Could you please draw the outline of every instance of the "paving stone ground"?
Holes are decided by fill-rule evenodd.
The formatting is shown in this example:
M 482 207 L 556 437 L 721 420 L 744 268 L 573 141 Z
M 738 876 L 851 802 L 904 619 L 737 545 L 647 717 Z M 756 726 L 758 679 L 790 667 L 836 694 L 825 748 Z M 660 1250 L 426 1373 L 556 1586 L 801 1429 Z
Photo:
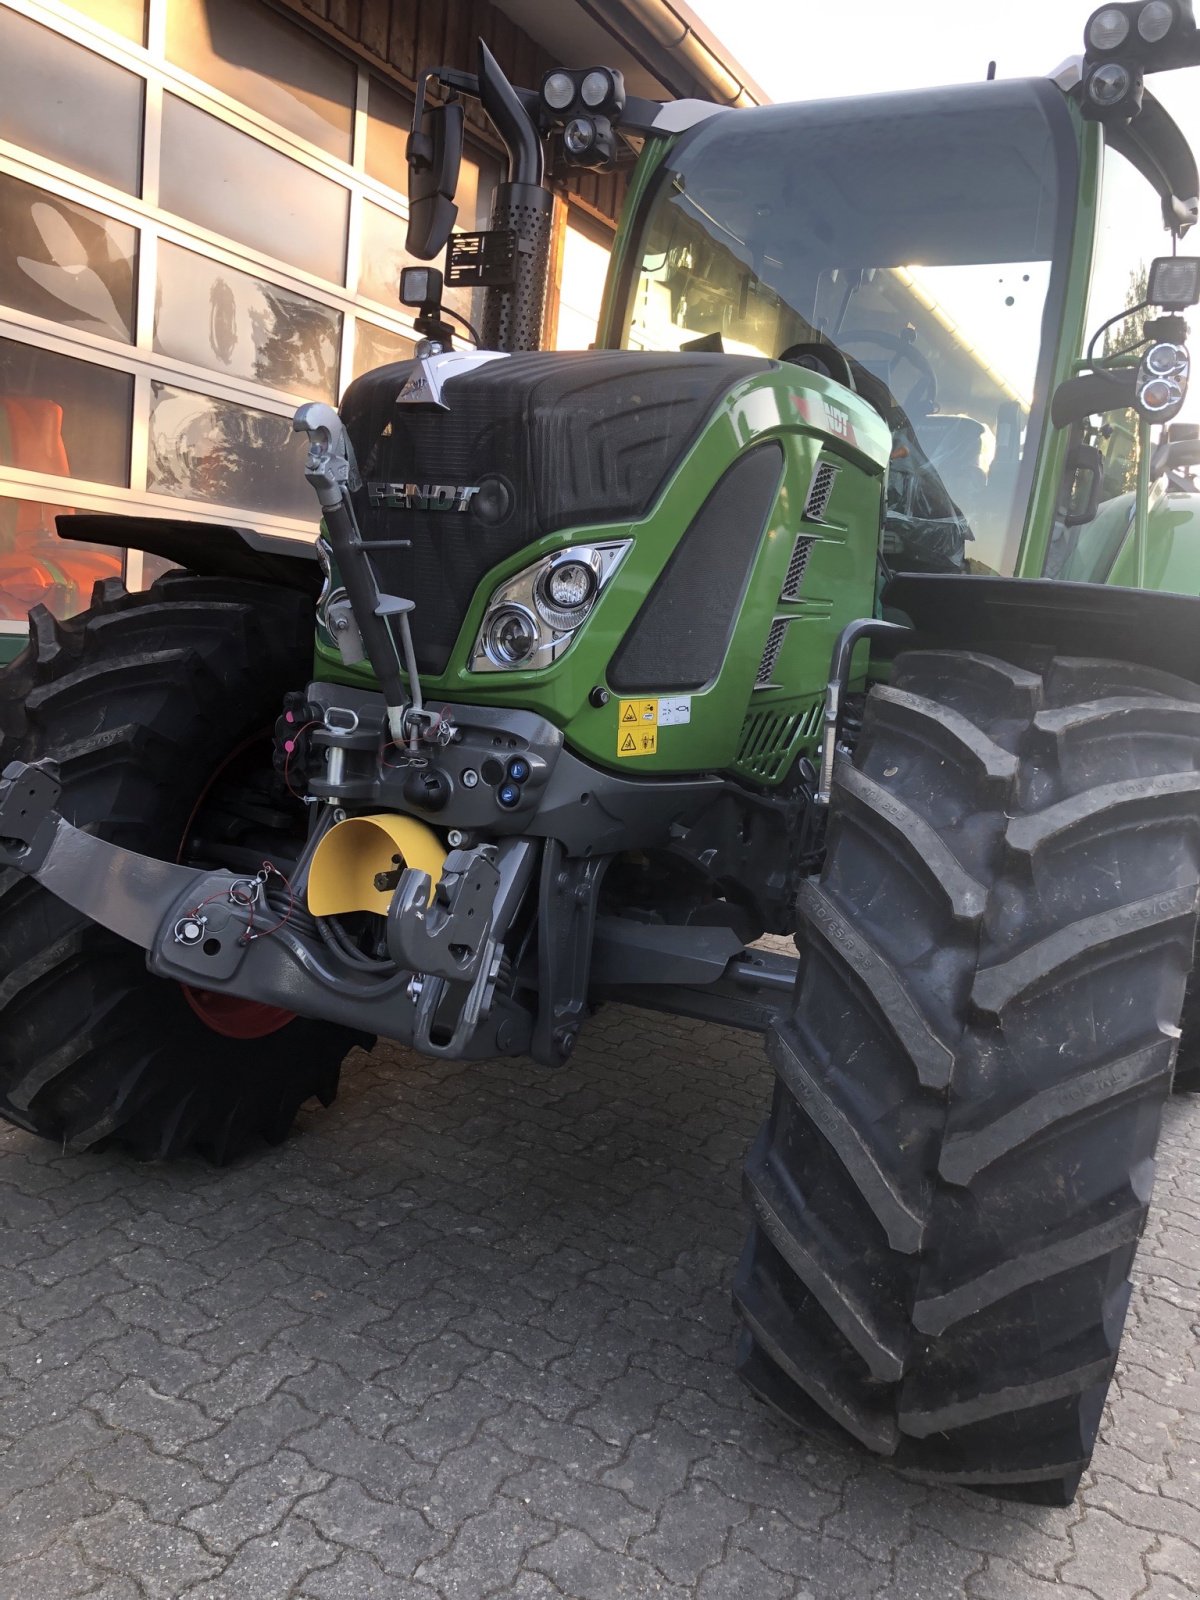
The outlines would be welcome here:
M 1171 1105 L 1124 1357 L 1092 1473 L 1070 1511 L 1036 1509 L 907 1483 L 861 1454 L 790 1433 L 750 1397 L 733 1374 L 729 1279 L 742 1232 L 738 1163 L 765 1104 L 769 1080 L 756 1039 L 706 1026 L 614 1008 L 594 1019 L 569 1068 L 428 1062 L 390 1045 L 351 1058 L 333 1111 L 305 1113 L 294 1138 L 220 1173 L 196 1163 L 142 1167 L 118 1154 L 73 1158 L 12 1129 L 0 1133 L 0 1600 L 486 1600 L 1135 1600 L 1183 1600 L 1200 1592 L 1200 1096 Z

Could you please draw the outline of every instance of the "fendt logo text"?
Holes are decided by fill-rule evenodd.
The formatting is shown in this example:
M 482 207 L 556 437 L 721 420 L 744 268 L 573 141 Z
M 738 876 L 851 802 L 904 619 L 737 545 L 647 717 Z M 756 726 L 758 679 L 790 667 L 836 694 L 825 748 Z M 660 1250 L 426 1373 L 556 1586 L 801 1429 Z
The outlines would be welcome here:
M 371 508 L 376 509 L 400 509 L 424 511 L 467 511 L 471 501 L 479 492 L 479 486 L 460 486 L 456 485 L 370 482 L 367 486 Z

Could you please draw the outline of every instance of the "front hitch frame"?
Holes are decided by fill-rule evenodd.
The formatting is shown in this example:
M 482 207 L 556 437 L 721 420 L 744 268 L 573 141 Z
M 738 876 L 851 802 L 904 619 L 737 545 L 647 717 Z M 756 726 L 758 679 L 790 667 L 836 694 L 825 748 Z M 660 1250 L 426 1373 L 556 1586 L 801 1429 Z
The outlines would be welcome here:
M 290 911 L 264 928 L 262 898 L 253 879 L 224 870 L 196 869 L 144 856 L 76 828 L 55 810 L 61 787 L 48 764 L 13 762 L 0 774 L 0 864 L 30 877 L 82 915 L 146 951 L 147 966 L 154 975 L 200 989 L 222 992 L 461 1058 L 520 1053 L 528 1046 L 533 1022 L 526 1010 L 495 990 L 500 963 L 499 942 L 527 887 L 536 848 L 524 839 L 505 840 L 477 881 L 496 883 L 495 901 L 485 911 L 485 938 L 460 932 L 480 917 L 480 901 L 471 896 L 461 923 L 452 915 L 459 901 L 453 885 L 431 936 L 414 933 L 400 942 L 434 966 L 452 956 L 454 946 L 474 942 L 477 947 L 457 983 L 402 967 L 375 975 L 340 958 L 337 951 L 290 922 Z M 450 1043 L 434 1044 L 435 1018 L 449 1020 Z M 428 901 L 430 879 L 422 874 L 405 874 L 423 880 L 422 912 Z M 468 865 L 463 881 L 474 881 Z

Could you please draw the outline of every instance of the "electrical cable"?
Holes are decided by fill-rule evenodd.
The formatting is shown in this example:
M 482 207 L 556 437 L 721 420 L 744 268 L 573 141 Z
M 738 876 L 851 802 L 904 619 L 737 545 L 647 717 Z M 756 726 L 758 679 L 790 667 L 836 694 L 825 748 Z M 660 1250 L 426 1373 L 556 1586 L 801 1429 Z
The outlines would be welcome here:
M 395 962 L 387 958 L 382 959 L 370 957 L 358 949 L 333 917 L 317 917 L 315 921 L 319 935 L 333 953 L 355 968 L 382 977 L 391 977 L 398 970 Z
M 1094 332 L 1087 347 L 1086 360 L 1090 362 L 1094 360 L 1095 346 L 1101 335 L 1115 324 L 1130 318 L 1143 311 L 1150 309 L 1150 301 L 1143 301 L 1131 307 L 1125 308 L 1101 324 Z M 1149 341 L 1145 337 L 1131 348 L 1136 348 Z
M 482 345 L 481 337 L 467 318 L 449 307 L 442 306 L 440 309 L 442 314 L 453 318 L 464 326 L 474 342 L 476 349 L 480 349 Z

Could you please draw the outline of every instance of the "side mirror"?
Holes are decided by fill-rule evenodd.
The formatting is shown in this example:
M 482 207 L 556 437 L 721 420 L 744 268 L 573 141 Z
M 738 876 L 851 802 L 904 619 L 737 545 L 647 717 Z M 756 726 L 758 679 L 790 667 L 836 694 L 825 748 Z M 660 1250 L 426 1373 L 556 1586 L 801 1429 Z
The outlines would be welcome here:
M 1066 467 L 1067 509 L 1063 521 L 1068 528 L 1090 523 L 1097 514 L 1103 487 L 1105 464 L 1103 455 L 1096 446 L 1078 445 L 1068 455 Z
M 454 200 L 463 153 L 464 107 L 458 100 L 439 107 L 424 106 L 424 79 L 419 88 L 412 131 L 406 149 L 409 177 L 409 212 L 407 247 L 409 253 L 423 260 L 433 259 L 445 248 L 457 218 L 457 209 Z
M 1152 479 L 1176 472 L 1185 472 L 1200 465 L 1200 424 L 1177 424 L 1166 430 L 1166 436 L 1155 451 L 1150 467 Z

